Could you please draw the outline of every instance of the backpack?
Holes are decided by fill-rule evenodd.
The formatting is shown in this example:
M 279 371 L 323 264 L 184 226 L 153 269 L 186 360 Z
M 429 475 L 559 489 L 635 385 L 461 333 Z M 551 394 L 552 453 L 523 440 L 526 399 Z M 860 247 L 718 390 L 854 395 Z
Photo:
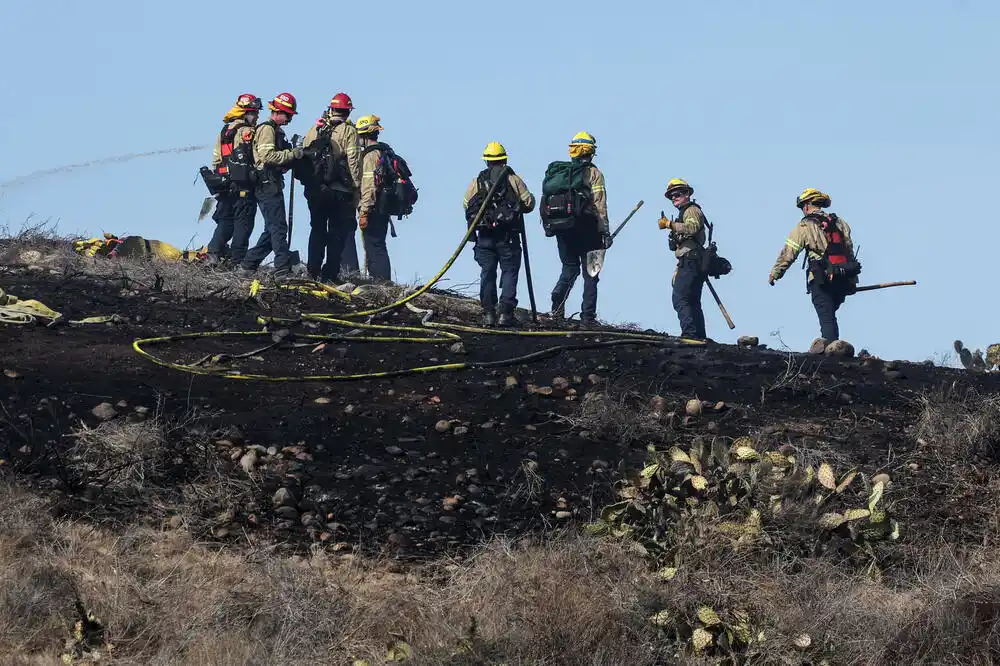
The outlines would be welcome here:
M 375 211 L 380 214 L 394 216 L 400 219 L 404 216 L 411 214 L 418 197 L 417 190 L 411 179 L 412 174 L 405 160 L 397 154 L 386 143 L 377 143 L 364 149 L 362 157 L 375 150 L 379 151 L 379 160 L 374 173 L 376 192 Z
M 293 176 L 298 180 L 308 189 L 316 188 L 322 191 L 328 189 L 333 183 L 341 183 L 346 184 L 351 182 L 345 153 L 335 154 L 332 144 L 332 131 L 344 121 L 337 119 L 325 123 L 310 146 L 315 148 L 312 153 L 297 162 L 293 168 Z
M 543 179 L 541 205 L 539 209 L 545 234 L 549 237 L 574 228 L 578 220 L 593 216 L 592 196 L 589 183 L 586 177 L 589 164 L 573 161 L 555 161 L 548 165 Z
M 853 280 L 861 271 L 861 264 L 848 251 L 836 214 L 813 213 L 805 217 L 818 226 L 819 226 L 827 241 L 827 246 L 822 257 L 818 259 L 809 259 L 807 253 L 804 257 L 804 263 L 818 284 L 829 283 L 847 287 L 853 284 Z
M 521 211 L 521 203 L 516 193 L 509 183 L 508 167 L 484 169 L 477 178 L 477 190 L 470 200 L 466 209 L 466 220 L 469 225 L 475 220 L 488 192 L 496 180 L 497 171 L 501 180 L 494 191 L 493 195 L 477 225 L 479 231 L 512 230 L 520 231 L 523 225 L 523 215 Z
M 250 139 L 245 139 L 233 148 L 228 159 L 228 172 L 229 178 L 238 189 L 252 189 L 256 183 L 256 176 L 255 161 L 253 152 L 252 135 Z M 238 131 L 244 132 L 249 128 L 252 132 L 252 128 L 244 127 Z

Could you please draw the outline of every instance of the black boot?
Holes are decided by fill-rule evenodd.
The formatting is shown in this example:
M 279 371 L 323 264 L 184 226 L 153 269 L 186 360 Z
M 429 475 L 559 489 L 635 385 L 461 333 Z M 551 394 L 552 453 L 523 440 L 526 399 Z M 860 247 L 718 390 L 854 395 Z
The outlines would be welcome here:
M 497 322 L 496 313 L 492 310 L 485 310 L 483 316 L 483 326 L 490 328 L 496 326 Z
M 508 327 L 515 328 L 520 327 L 521 323 L 520 322 L 513 313 L 505 313 L 500 314 L 499 323 L 500 327 Z

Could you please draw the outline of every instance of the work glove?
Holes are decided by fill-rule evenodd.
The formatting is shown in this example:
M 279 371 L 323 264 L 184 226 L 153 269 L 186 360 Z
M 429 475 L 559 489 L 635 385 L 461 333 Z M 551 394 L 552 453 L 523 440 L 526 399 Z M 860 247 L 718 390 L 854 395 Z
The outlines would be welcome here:
M 613 243 L 613 239 L 609 233 L 604 232 L 602 236 L 602 244 L 604 249 L 609 249 Z
M 663 211 L 661 211 L 661 215 L 658 221 L 658 228 L 662 230 L 667 229 L 671 227 L 671 220 L 667 217 L 665 215 Z
M 776 281 L 775 277 L 773 275 L 769 275 L 768 282 L 770 286 L 774 286 Z
M 299 147 L 297 147 L 293 149 L 293 158 L 297 160 L 302 158 L 304 153 L 304 149 Z
M 363 230 L 367 228 L 368 224 L 368 218 L 367 214 L 366 214 L 359 217 L 358 224 L 360 229 Z

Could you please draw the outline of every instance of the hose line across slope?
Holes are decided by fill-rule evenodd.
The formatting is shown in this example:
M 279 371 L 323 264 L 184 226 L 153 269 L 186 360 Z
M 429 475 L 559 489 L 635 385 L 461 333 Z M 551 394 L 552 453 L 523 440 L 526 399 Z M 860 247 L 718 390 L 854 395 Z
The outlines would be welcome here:
M 664 345 L 669 344 L 704 345 L 704 341 L 661 335 L 642 334 L 625 331 L 591 331 L 495 329 L 431 321 L 433 311 L 416 307 L 411 302 L 429 290 L 447 273 L 463 250 L 481 218 L 501 178 L 493 184 L 458 246 L 441 269 L 425 284 L 392 303 L 363 311 L 342 313 L 300 313 L 299 319 L 259 318 L 261 324 L 294 324 L 303 321 L 320 322 L 350 330 L 347 334 L 296 334 L 289 340 L 302 341 L 295 346 L 315 346 L 325 342 L 392 343 L 418 343 L 431 344 L 454 343 L 462 339 L 457 332 L 537 338 L 568 338 L 597 335 L 611 340 L 556 345 L 522 355 L 494 361 L 471 361 L 440 364 L 366 373 L 281 376 L 249 373 L 219 368 L 219 364 L 231 359 L 248 355 L 214 355 L 190 364 L 171 362 L 151 353 L 146 348 L 178 341 L 208 338 L 274 338 L 272 331 L 222 331 L 191 333 L 141 339 L 133 341 L 133 349 L 141 356 L 161 366 L 189 373 L 232 379 L 275 382 L 308 381 L 349 381 L 398 377 L 426 373 L 502 367 L 528 363 L 553 356 L 567 350 L 600 349 L 629 344 Z M 306 280 L 288 280 L 278 285 L 282 288 L 293 290 L 319 297 L 335 296 L 349 302 L 352 295 L 323 284 Z M 421 316 L 421 327 L 370 323 L 375 316 L 404 307 Z M 280 347 L 283 341 L 278 340 L 259 351 Z M 255 296 L 259 289 L 259 283 L 255 283 L 250 293 Z M 374 335 L 380 332 L 396 334 L 388 336 Z M 368 322 L 354 321 L 368 317 Z M 368 331 L 373 335 L 356 335 Z

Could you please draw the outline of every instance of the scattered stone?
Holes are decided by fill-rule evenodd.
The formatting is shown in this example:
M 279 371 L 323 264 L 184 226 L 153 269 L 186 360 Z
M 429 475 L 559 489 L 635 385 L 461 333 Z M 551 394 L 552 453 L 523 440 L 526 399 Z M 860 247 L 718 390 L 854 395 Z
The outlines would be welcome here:
M 457 520 L 455 516 L 440 516 L 438 520 L 442 523 L 450 525 L 455 523 Z
M 357 409 L 355 405 L 351 404 L 344 407 L 343 412 L 346 415 L 351 415 L 355 413 L 356 409 Z
M 118 414 L 114 407 L 107 401 L 96 406 L 92 410 L 92 414 L 102 421 L 108 421 L 115 418 Z
M 321 397 L 317 397 L 314 401 L 314 403 L 319 404 L 330 404 L 332 400 L 328 397 L 322 396 Z
M 685 410 L 686 414 L 691 417 L 695 417 L 701 415 L 703 410 L 703 404 L 701 400 L 691 399 L 686 403 Z
M 564 520 L 568 519 L 572 517 L 572 512 L 563 510 L 564 511 L 556 511 L 555 517 L 560 520 Z
M 256 467 L 258 462 L 258 454 L 256 450 L 252 449 L 244 454 L 240 459 L 239 463 L 242 469 L 248 474 L 252 474 Z
M 808 351 L 811 354 L 823 354 L 830 342 L 824 338 L 816 338 L 812 343 Z
M 460 496 L 451 496 L 449 497 L 445 497 L 442 503 L 443 510 L 451 512 L 457 510 L 461 503 L 461 499 Z
M 5 376 L 11 379 L 18 379 L 21 375 L 16 370 L 6 369 L 3 371 Z
M 478 486 L 473 484 L 467 487 L 467 492 L 473 496 L 477 496 L 482 494 L 482 489 Z
M 128 409 L 129 405 L 126 400 L 121 400 L 117 403 L 116 403 L 115 407 L 120 410 L 124 410 Z
M 669 410 L 667 401 L 663 396 L 655 395 L 650 401 L 650 406 L 654 414 L 658 417 L 660 417 Z
M 180 529 L 183 525 L 183 519 L 178 515 L 172 515 L 166 522 L 166 527 L 173 530 Z
M 492 429 L 495 427 L 495 423 L 493 420 L 489 420 L 481 425 L 480 427 L 483 429 Z
M 570 383 L 568 379 L 564 377 L 558 376 L 553 379 L 551 383 L 553 389 L 562 390 L 569 388 Z
M 451 429 L 452 425 L 451 421 L 445 419 L 441 419 L 435 425 L 436 432 L 443 433 L 447 432 Z
M 525 387 L 528 394 L 536 394 L 550 396 L 555 392 L 551 386 L 543 386 L 539 387 L 534 384 L 529 384 Z
M 907 466 L 912 470 L 915 471 L 919 470 L 919 464 L 914 462 L 915 463 L 911 463 Z
M 906 375 L 902 372 L 898 370 L 887 370 L 885 374 L 886 379 L 893 380 L 898 380 L 905 379 Z
M 280 487 L 274 494 L 272 498 L 272 503 L 274 507 L 287 506 L 296 506 L 297 502 L 294 495 L 291 490 L 285 487 Z
M 759 344 L 759 338 L 756 336 L 740 336 L 737 341 L 737 345 L 740 347 L 757 347 Z
M 243 453 L 242 448 L 236 447 L 231 450 L 230 455 L 231 460 L 235 462 L 241 459 Z
M 587 377 L 587 381 L 593 386 L 597 386 L 603 384 L 606 380 L 602 377 L 596 374 L 591 373 Z
M 723 410 L 727 408 L 726 402 L 720 401 L 713 406 L 714 411 L 718 412 Z
M 293 506 L 284 505 L 276 508 L 275 513 L 280 519 L 288 521 L 299 521 L 299 514 L 297 509 Z
M 384 449 L 388 454 L 394 456 L 398 456 L 403 453 L 403 449 L 398 446 L 389 446 Z
M 509 390 L 515 388 L 519 385 L 519 379 L 515 376 L 511 375 L 506 378 L 505 383 L 505 389 Z
M 855 350 L 852 344 L 844 340 L 835 340 L 825 347 L 825 355 L 849 358 L 855 356 Z
M 467 352 L 465 347 L 462 342 L 457 342 L 452 344 L 449 349 L 451 353 L 456 354 L 466 354 Z
M 410 548 L 413 544 L 413 539 L 407 534 L 400 532 L 393 532 L 388 536 L 387 540 L 390 546 L 397 548 Z
M 595 459 L 591 464 L 591 468 L 595 470 L 606 470 L 610 467 L 609 463 L 603 460 L 599 459 Z
M 891 479 L 889 475 L 885 473 L 881 473 L 872 477 L 872 483 L 876 484 L 880 482 L 887 488 L 892 484 Z

